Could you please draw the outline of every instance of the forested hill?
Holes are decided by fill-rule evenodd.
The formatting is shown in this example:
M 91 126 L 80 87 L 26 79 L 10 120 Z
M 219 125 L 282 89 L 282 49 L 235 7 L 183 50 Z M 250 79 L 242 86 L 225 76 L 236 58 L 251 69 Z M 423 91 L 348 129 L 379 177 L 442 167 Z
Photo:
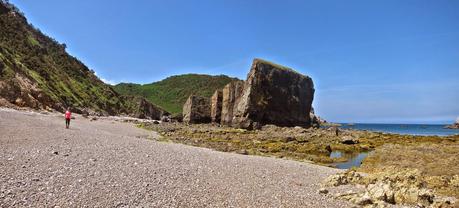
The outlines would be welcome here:
M 216 76 L 196 74 L 187 74 L 183 75 L 172 76 L 161 81 L 143 85 L 130 83 L 122 83 L 114 86 L 114 89 L 119 93 L 125 95 L 133 95 L 142 96 L 151 102 L 174 114 L 181 113 L 183 105 L 188 97 L 192 94 L 198 95 L 206 97 L 211 97 L 215 90 L 223 88 L 228 83 L 238 79 L 222 75 Z

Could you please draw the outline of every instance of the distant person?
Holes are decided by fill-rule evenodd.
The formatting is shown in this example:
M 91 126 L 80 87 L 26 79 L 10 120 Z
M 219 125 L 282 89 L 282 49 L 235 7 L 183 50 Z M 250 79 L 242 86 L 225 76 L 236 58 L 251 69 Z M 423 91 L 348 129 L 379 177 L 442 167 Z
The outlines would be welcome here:
M 66 112 L 65 113 L 66 128 L 67 129 L 69 128 L 70 124 L 71 117 L 71 113 L 70 108 L 67 108 Z

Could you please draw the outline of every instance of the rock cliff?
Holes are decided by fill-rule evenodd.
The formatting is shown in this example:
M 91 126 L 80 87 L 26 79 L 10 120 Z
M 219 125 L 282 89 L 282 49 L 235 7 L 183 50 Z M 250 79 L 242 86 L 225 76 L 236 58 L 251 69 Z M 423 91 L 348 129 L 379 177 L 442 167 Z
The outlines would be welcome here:
M 233 114 L 238 104 L 240 96 L 241 98 L 242 91 L 244 87 L 244 82 L 242 81 L 233 81 L 225 86 L 223 90 L 222 112 L 221 113 L 221 124 L 226 125 L 231 125 L 232 123 L 233 118 Z
M 234 126 L 248 129 L 257 128 L 262 125 L 269 124 L 273 124 L 279 126 L 294 126 L 311 127 L 311 122 L 310 115 L 312 102 L 314 95 L 314 88 L 312 79 L 297 72 L 289 68 L 272 63 L 259 59 L 255 59 L 253 63 L 235 111 L 232 122 Z
M 222 90 L 216 90 L 212 97 L 211 98 L 211 118 L 212 122 L 216 123 L 220 123 L 221 119 L 222 105 L 223 94 Z
M 194 95 L 191 95 L 187 100 L 184 105 L 183 108 L 183 122 L 191 124 L 196 123 L 207 123 L 211 122 L 211 112 L 210 100 L 207 98 Z

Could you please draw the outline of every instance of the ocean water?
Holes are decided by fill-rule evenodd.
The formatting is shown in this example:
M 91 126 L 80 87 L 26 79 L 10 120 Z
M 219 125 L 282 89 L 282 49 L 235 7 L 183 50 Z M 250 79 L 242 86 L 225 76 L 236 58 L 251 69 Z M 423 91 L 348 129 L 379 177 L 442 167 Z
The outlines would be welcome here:
M 346 129 L 367 130 L 380 132 L 400 134 L 411 135 L 432 135 L 445 136 L 450 135 L 459 134 L 459 129 L 445 129 L 444 127 L 445 125 L 421 124 L 369 124 L 357 123 L 352 125 L 346 124 L 342 124 L 341 128 Z
M 341 169 L 348 169 L 354 167 L 360 167 L 360 166 L 362 162 L 370 153 L 371 152 L 363 152 L 353 155 L 347 155 L 343 153 L 340 151 L 332 151 L 330 155 L 331 158 L 338 158 L 343 157 L 348 159 L 346 160 L 348 161 L 335 163 L 333 164 L 336 168 Z

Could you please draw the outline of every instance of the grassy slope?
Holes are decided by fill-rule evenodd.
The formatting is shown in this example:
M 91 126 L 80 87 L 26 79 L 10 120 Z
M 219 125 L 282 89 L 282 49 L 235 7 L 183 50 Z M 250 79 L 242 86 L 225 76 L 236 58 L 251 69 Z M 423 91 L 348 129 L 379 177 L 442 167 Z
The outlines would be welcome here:
M 206 97 L 211 97 L 215 90 L 223 88 L 226 84 L 236 79 L 224 75 L 216 76 L 192 74 L 187 74 L 183 75 L 172 76 L 159 82 L 144 85 L 128 83 L 122 83 L 113 87 L 118 93 L 126 95 L 134 95 L 143 96 L 153 103 L 162 107 L 166 110 L 174 114 L 181 113 L 182 111 L 182 107 L 188 97 L 192 94 L 194 94 Z
M 45 93 L 51 100 L 43 105 L 60 110 L 66 106 L 71 106 L 77 109 L 89 108 L 99 112 L 107 112 L 111 114 L 123 113 L 132 106 L 130 102 L 125 100 L 108 85 L 104 83 L 89 69 L 81 62 L 76 58 L 68 54 L 65 50 L 66 46 L 45 35 L 28 23 L 26 19 L 20 11 L 12 5 L 0 0 L 0 82 L 4 82 L 8 88 L 0 89 L 0 97 L 6 97 L 14 101 L 15 96 L 25 96 L 19 94 L 24 93 L 18 81 L 13 78 L 19 74 L 34 83 L 38 84 L 39 89 Z

